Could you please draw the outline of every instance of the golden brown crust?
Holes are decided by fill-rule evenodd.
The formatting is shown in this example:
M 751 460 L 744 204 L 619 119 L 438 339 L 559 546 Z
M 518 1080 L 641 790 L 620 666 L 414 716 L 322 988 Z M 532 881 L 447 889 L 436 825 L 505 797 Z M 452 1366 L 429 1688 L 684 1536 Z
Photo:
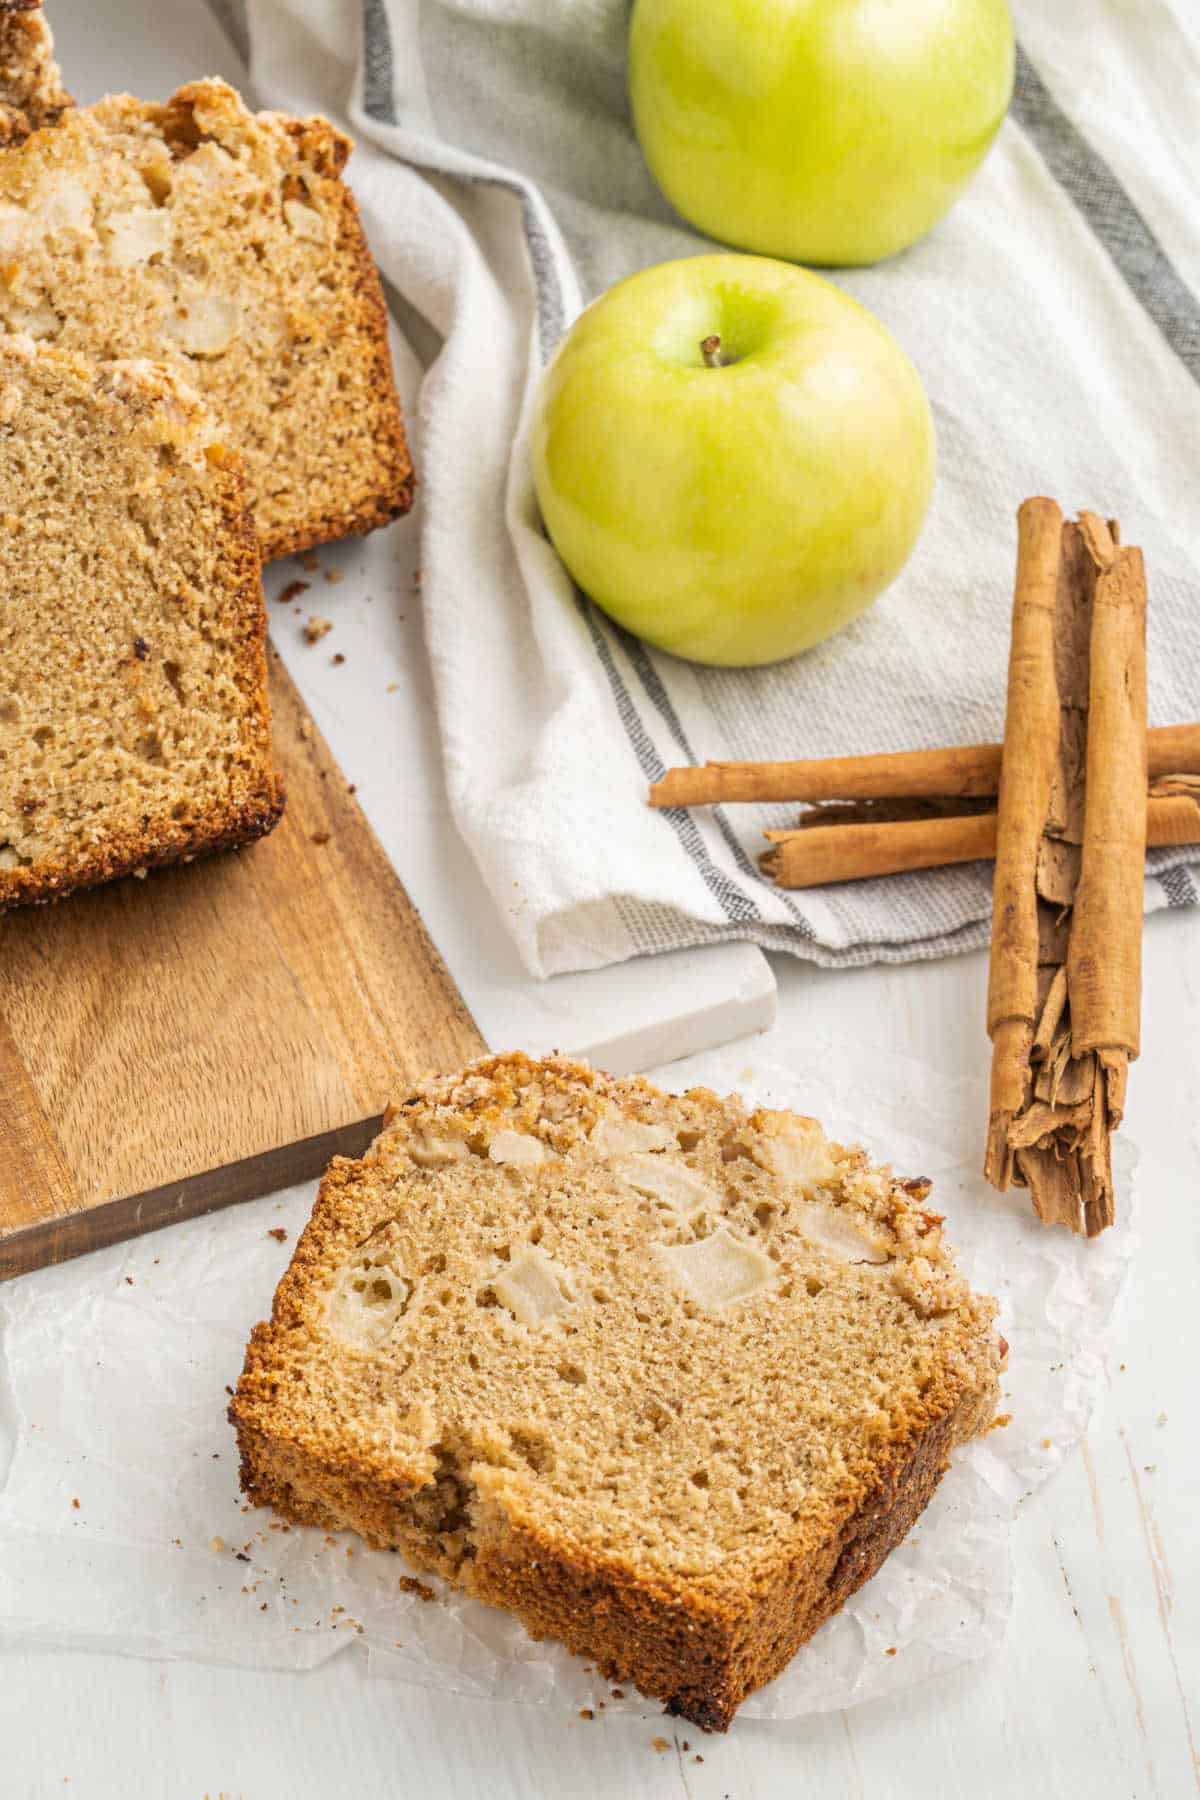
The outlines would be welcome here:
M 338 130 L 321 115 L 300 118 L 284 114 L 273 114 L 296 145 L 300 157 L 312 165 L 318 173 L 335 178 L 341 177 L 352 153 L 354 140 Z
M 552 1636 L 704 1729 L 725 1730 L 745 1695 L 778 1675 L 802 1644 L 869 1578 L 910 1529 L 937 1486 L 953 1446 L 983 1429 L 994 1413 L 999 1355 L 987 1303 L 962 1301 L 961 1326 L 935 1338 L 941 1347 L 920 1392 L 895 1411 L 865 1460 L 833 1485 L 819 1512 L 771 1534 L 750 1556 L 694 1575 L 594 1541 L 548 1517 L 543 1491 L 512 1465 L 482 1457 L 452 1475 L 434 1465 L 441 1446 L 405 1435 L 400 1394 L 393 1394 L 391 1422 L 353 1433 L 330 1365 L 322 1293 L 350 1250 L 372 1240 L 380 1221 L 370 1152 L 364 1162 L 335 1159 L 320 1187 L 313 1214 L 275 1294 L 271 1322 L 255 1327 L 229 1416 L 238 1434 L 243 1489 L 251 1499 L 302 1525 L 355 1529 L 375 1548 L 398 1548 L 419 1568 L 447 1574 L 469 1594 L 514 1612 L 535 1638 Z M 490 1058 L 388 1113 L 378 1155 L 386 1157 L 387 1133 L 408 1131 L 407 1105 L 463 1106 L 477 1132 L 507 1108 L 536 1065 L 516 1055 Z M 577 1086 L 576 1105 L 619 1103 L 631 1117 L 664 1098 L 640 1079 L 617 1082 L 561 1060 L 539 1067 Z M 469 1521 L 469 1548 L 450 1571 L 439 1538 L 413 1528 L 414 1508 L 441 1483 L 451 1509 Z M 944 1268 L 937 1218 L 922 1207 L 928 1183 L 896 1184 L 890 1197 L 900 1238 L 928 1245 L 928 1256 Z M 696 1090 L 686 1100 L 719 1113 L 726 1103 Z M 488 1091 L 471 1113 L 472 1083 Z M 781 1115 L 752 1114 L 764 1129 Z
M 645 1580 L 626 1564 L 605 1568 L 532 1530 L 499 1534 L 493 1548 L 485 1537 L 472 1569 L 471 1592 L 515 1612 L 535 1638 L 552 1635 L 666 1705 L 667 1710 L 707 1730 L 725 1731 L 747 1695 L 776 1677 L 817 1630 L 876 1571 L 923 1511 L 944 1471 L 954 1434 L 950 1414 L 918 1427 L 880 1462 L 875 1482 L 840 1526 L 815 1548 L 792 1553 L 770 1570 L 758 1591 L 731 1604 Z
M 673 1713 L 708 1731 L 725 1731 L 745 1697 L 780 1674 L 804 1643 L 875 1573 L 923 1512 L 945 1471 L 953 1445 L 979 1427 L 969 1421 L 981 1396 L 949 1392 L 881 1454 L 873 1480 L 819 1544 L 797 1546 L 769 1567 L 755 1592 L 729 1596 L 707 1594 L 677 1580 L 644 1574 L 619 1557 L 605 1557 L 541 1531 L 536 1521 L 484 1504 L 476 1551 L 462 1585 L 475 1597 L 514 1613 L 535 1640 L 550 1636 L 596 1661 L 609 1679 L 630 1683 Z M 276 1388 L 269 1329 L 259 1325 L 248 1348 L 244 1372 L 228 1414 L 239 1435 L 241 1485 L 248 1498 L 296 1524 L 327 1530 L 354 1529 L 375 1549 L 395 1548 L 395 1504 L 421 1485 L 421 1475 L 397 1471 L 390 1484 L 368 1469 L 316 1457 L 304 1446 L 274 1438 L 253 1421 Z M 410 1541 L 402 1546 L 411 1561 L 424 1566 Z
M 129 835 L 116 836 L 82 859 L 48 861 L 26 870 L 0 871 L 0 913 L 17 907 L 49 904 L 80 891 L 154 868 L 194 859 L 245 845 L 269 834 L 282 816 L 286 797 L 282 782 L 277 782 L 223 815 L 215 810 L 186 826 L 156 820 L 140 837 Z

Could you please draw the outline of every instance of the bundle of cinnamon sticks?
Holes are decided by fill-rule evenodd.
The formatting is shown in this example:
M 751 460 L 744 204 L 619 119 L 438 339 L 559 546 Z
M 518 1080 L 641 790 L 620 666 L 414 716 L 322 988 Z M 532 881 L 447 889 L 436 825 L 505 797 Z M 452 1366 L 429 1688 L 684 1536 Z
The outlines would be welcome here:
M 995 1187 L 1028 1186 L 1039 1216 L 1093 1236 L 1114 1221 L 1110 1137 L 1122 1120 L 1128 1063 L 1139 1051 L 1147 760 L 1145 635 L 1146 587 L 1141 551 L 1118 545 L 1116 528 L 1087 513 L 1066 525 L 1054 501 L 1034 498 L 1020 509 L 1005 743 L 999 792 L 988 1025 L 993 1044 L 990 1118 L 985 1173 Z
M 1144 854 L 1147 845 L 1200 843 L 1200 722 L 1146 731 L 1145 581 L 1141 551 L 1120 544 L 1118 526 L 1087 512 L 1066 523 L 1055 501 L 1035 497 L 1020 507 L 1005 743 L 771 764 L 716 763 L 669 771 L 649 792 L 657 807 L 756 801 L 797 801 L 807 807 L 793 828 L 769 831 L 761 868 L 782 886 L 802 887 L 988 858 L 996 862 L 988 1011 L 993 1060 L 985 1174 L 998 1189 L 1027 1185 L 1039 1216 L 1093 1237 L 1114 1219 L 1110 1137 L 1122 1119 L 1128 1063 L 1138 1054 Z

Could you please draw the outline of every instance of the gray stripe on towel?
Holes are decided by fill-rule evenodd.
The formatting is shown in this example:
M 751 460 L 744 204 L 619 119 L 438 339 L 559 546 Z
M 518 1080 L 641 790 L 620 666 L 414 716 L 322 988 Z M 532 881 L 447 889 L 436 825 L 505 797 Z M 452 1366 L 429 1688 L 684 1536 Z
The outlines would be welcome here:
M 666 770 L 622 679 L 591 602 L 577 591 L 576 604 L 591 638 L 594 649 L 608 680 L 616 708 L 643 774 L 648 782 L 659 780 Z M 731 922 L 746 925 L 761 923 L 757 909 L 727 873 L 718 867 L 708 855 L 695 821 L 685 808 L 671 808 L 662 810 L 660 816 L 671 827 L 685 852 L 694 863 L 703 881 Z
M 1018 49 L 1013 115 L 1032 138 L 1047 165 L 1114 262 L 1126 284 L 1195 380 L 1200 384 L 1200 303 L 1179 275 L 1159 241 L 1110 166 L 1060 108 L 1025 53 Z

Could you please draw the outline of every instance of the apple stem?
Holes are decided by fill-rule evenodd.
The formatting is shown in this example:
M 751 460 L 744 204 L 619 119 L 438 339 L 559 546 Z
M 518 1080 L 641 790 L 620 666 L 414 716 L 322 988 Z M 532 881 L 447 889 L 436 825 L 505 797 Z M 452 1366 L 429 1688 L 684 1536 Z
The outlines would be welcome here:
M 719 335 L 713 334 L 704 339 L 699 346 L 706 366 L 710 368 L 720 368 L 726 365 L 726 360 L 721 353 L 721 339 Z

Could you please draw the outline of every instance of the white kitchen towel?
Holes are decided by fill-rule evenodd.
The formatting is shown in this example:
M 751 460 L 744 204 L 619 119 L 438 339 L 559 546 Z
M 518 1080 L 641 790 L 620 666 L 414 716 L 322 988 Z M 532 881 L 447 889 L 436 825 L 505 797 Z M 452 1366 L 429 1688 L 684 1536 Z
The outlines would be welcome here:
M 986 942 L 991 868 L 977 865 L 787 895 L 762 881 L 755 866 L 761 831 L 794 808 L 651 812 L 646 787 L 669 764 L 712 758 L 815 756 L 997 739 L 1002 732 L 1016 505 L 1031 492 L 1116 515 L 1150 562 L 1150 719 L 1161 724 L 1200 716 L 1200 133 L 1200 40 L 1181 0 L 1063 0 L 1015 7 L 1021 47 L 1013 112 L 975 185 L 930 238 L 889 263 L 832 277 L 882 318 L 914 359 L 929 389 L 940 442 L 940 479 L 931 517 L 910 568 L 868 615 L 807 656 L 760 671 L 704 670 L 659 654 L 617 631 L 575 591 L 539 528 L 524 440 L 530 405 L 543 364 L 581 306 L 632 270 L 711 247 L 674 216 L 647 173 L 629 122 L 623 79 L 628 0 L 212 0 L 249 52 L 253 85 L 263 103 L 325 111 L 348 122 L 360 143 L 350 173 L 398 318 L 432 351 L 419 417 L 424 602 L 450 798 L 456 819 L 531 970 L 540 974 L 600 965 L 645 951 L 740 937 L 837 966 L 928 957 Z M 1147 908 L 1196 903 L 1200 887 L 1195 851 L 1153 854 Z

